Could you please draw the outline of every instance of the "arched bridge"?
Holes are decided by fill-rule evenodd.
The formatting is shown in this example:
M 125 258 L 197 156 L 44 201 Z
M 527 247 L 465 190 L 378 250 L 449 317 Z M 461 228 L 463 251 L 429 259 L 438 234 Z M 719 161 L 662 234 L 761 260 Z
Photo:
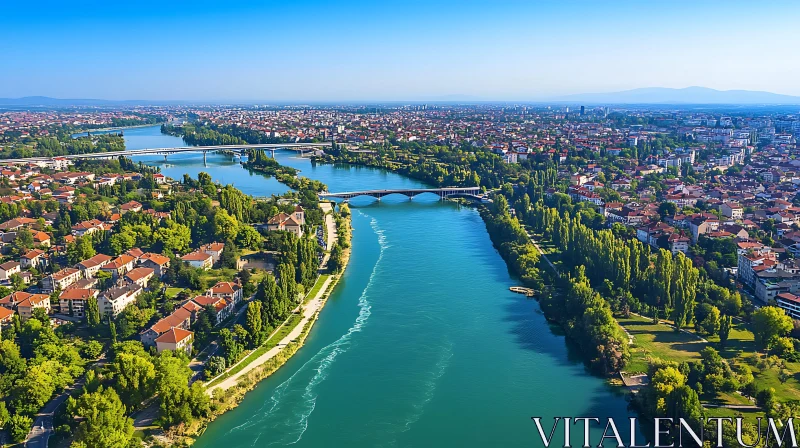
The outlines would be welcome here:
M 479 187 L 446 187 L 442 188 L 416 189 L 395 189 L 373 190 L 342 192 L 335 193 L 325 192 L 319 194 L 320 198 L 329 198 L 348 199 L 360 196 L 371 196 L 379 200 L 383 197 L 393 194 L 400 194 L 412 198 L 420 194 L 427 193 L 432 193 L 437 195 L 442 199 L 452 197 L 461 197 L 479 200 L 483 199 Z
M 154 155 L 162 155 L 166 157 L 168 155 L 182 153 L 203 153 L 204 157 L 207 152 L 212 151 L 226 151 L 236 153 L 244 153 L 249 149 L 262 149 L 272 152 L 274 157 L 274 150 L 283 149 L 297 151 L 302 155 L 304 152 L 322 148 L 329 148 L 332 143 L 284 143 L 282 144 L 256 144 L 220 145 L 158 148 L 134 149 L 122 151 L 117 151 L 94 153 L 74 154 L 59 156 L 68 159 L 112 159 L 121 156 Z M 47 161 L 53 159 L 50 157 L 32 157 L 30 158 L 6 159 L 0 160 L 0 163 L 22 163 L 43 161 Z

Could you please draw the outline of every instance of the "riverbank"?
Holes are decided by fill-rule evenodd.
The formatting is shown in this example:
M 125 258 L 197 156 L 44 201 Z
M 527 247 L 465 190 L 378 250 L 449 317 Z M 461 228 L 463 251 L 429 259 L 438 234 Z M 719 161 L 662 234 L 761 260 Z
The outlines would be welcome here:
M 85 136 L 79 134 L 96 133 L 109 133 L 115 131 L 122 131 L 130 129 L 146 128 L 160 125 L 161 123 L 158 122 L 154 123 L 150 123 L 135 125 L 128 126 L 110 127 L 105 128 L 85 129 L 79 130 L 69 135 L 74 138 Z
M 212 396 L 212 413 L 206 420 L 193 422 L 190 426 L 169 431 L 165 435 L 170 444 L 190 445 L 196 437 L 200 436 L 211 422 L 225 413 L 237 407 L 248 392 L 274 373 L 302 348 L 322 309 L 344 273 L 344 269 L 337 273 L 321 273 L 316 283 L 303 301 L 287 320 L 273 332 L 264 344 L 229 369 L 230 375 L 223 374 L 207 383 L 207 393 Z M 328 230 L 329 243 L 334 236 L 341 238 L 336 240 L 336 244 L 342 244 L 345 249 L 343 259 L 343 266 L 347 267 L 350 256 L 351 221 L 349 215 L 340 216 L 339 220 L 328 219 L 334 212 L 331 208 L 325 216 L 326 224 L 331 223 L 333 228 Z M 339 232 L 335 221 L 344 222 L 348 231 Z M 321 270 L 325 270 L 326 256 L 323 260 Z M 274 337 L 284 334 L 276 343 Z M 290 326 L 290 330 L 281 332 Z

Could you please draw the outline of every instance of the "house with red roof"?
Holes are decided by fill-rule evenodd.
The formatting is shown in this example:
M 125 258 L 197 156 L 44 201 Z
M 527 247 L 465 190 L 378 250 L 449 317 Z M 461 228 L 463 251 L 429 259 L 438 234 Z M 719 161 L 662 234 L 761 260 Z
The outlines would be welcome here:
M 192 350 L 193 334 L 194 332 L 180 328 L 174 327 L 168 330 L 157 338 L 155 342 L 157 352 L 160 353 L 165 350 L 180 351 L 190 354 Z

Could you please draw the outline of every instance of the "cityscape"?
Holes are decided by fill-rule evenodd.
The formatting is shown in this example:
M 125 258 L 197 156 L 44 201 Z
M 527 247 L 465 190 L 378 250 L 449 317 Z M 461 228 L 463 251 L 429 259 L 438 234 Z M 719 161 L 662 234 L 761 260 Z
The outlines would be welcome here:
M 44 1 L 42 15 L 26 21 L 27 6 L 9 5 L 0 33 L 22 37 L 0 82 L 0 442 L 1 446 L 94 448 L 259 446 L 358 447 L 541 446 L 716 447 L 797 446 L 800 422 L 800 108 L 794 34 L 784 25 L 800 17 L 798 4 L 698 3 L 583 2 L 409 3 L 402 12 L 390 4 L 303 1 L 296 4 L 90 4 L 75 8 Z M 302 30 L 293 25 L 308 10 L 326 19 Z M 760 47 L 758 67 L 736 61 L 752 46 Z M 749 23 L 748 30 L 725 27 L 735 21 Z M 214 39 L 194 29 L 214 29 Z

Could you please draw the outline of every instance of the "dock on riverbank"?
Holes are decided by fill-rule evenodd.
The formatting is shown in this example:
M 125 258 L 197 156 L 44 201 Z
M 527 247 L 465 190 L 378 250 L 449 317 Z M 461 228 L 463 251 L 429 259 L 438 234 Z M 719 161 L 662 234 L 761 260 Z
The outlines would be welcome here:
M 513 292 L 521 294 L 523 294 L 527 297 L 534 297 L 535 293 L 533 289 L 525 287 L 516 286 L 512 286 L 508 289 Z

